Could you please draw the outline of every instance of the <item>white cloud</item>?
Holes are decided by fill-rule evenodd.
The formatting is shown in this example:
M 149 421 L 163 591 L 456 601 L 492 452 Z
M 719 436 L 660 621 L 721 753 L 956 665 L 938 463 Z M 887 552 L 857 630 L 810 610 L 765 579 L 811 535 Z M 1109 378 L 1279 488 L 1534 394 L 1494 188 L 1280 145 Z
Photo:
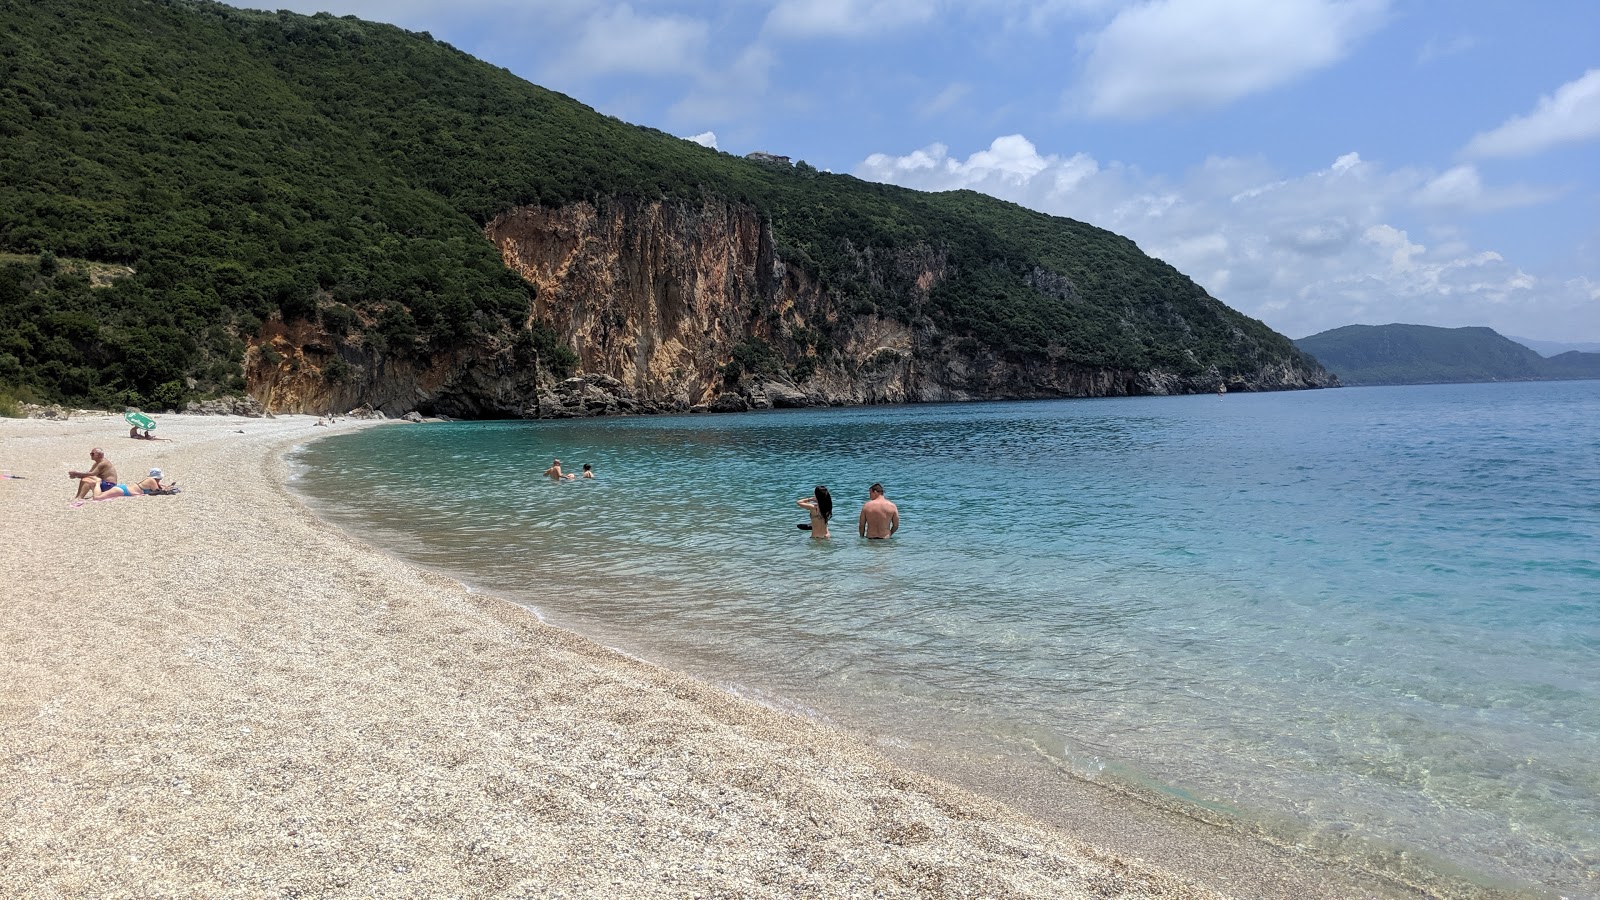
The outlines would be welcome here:
M 1388 225 L 1375 225 L 1368 228 L 1363 235 L 1363 240 L 1375 246 L 1384 253 L 1389 254 L 1389 268 L 1392 273 L 1404 273 L 1414 270 L 1413 257 L 1426 251 L 1424 246 L 1412 243 L 1406 233 Z
M 1426 41 L 1418 53 L 1417 65 L 1424 65 L 1442 58 L 1462 54 L 1476 48 L 1478 42 L 1474 37 L 1467 35 L 1461 35 L 1450 39 L 1444 40 L 1432 38 Z
M 708 42 L 709 28 L 706 22 L 679 16 L 652 16 L 638 14 L 630 5 L 625 4 L 597 13 L 585 22 L 574 44 L 563 58 L 561 69 L 591 75 L 615 73 L 632 73 L 657 75 L 694 73 L 702 68 Z
M 946 112 L 958 106 L 972 93 L 972 85 L 960 82 L 956 82 L 948 85 L 936 96 L 919 107 L 917 111 L 919 116 L 923 118 L 929 118 Z
M 950 158 L 947 147 L 937 143 L 902 157 L 873 153 L 861 166 L 862 178 L 921 187 L 930 190 L 968 188 L 1004 197 L 1019 190 L 1044 186 L 1047 194 L 1065 193 L 1098 170 L 1098 164 L 1091 158 L 1081 153 L 1064 160 L 1055 156 L 1040 156 L 1032 142 L 1020 134 L 996 138 L 988 149 L 976 152 L 965 161 Z M 1048 179 L 1038 177 L 1048 172 Z
M 1533 155 L 1560 144 L 1589 140 L 1600 137 L 1600 68 L 1588 70 L 1583 76 L 1558 88 L 1554 95 L 1540 98 L 1534 112 L 1512 118 L 1493 130 L 1476 135 L 1464 150 L 1465 155 L 1475 157 L 1513 157 Z
M 734 122 L 752 115 L 762 106 L 771 102 L 769 95 L 770 74 L 778 59 L 770 47 L 758 42 L 747 47 L 725 69 L 704 71 L 697 77 L 694 87 L 667 111 L 673 121 L 699 125 L 710 122 Z
M 1417 192 L 1414 199 L 1419 205 L 1443 208 L 1451 208 L 1465 212 L 1484 212 L 1520 206 L 1534 205 L 1548 201 L 1559 195 L 1558 191 L 1517 186 L 1495 189 L 1485 188 L 1476 167 L 1466 163 L 1450 169 L 1427 182 Z
M 1045 212 L 1079 219 L 1133 238 L 1144 250 L 1187 273 L 1224 302 L 1295 338 L 1351 323 L 1383 324 L 1396 321 L 1455 326 L 1468 322 L 1549 334 L 1600 334 L 1600 305 L 1592 296 L 1594 286 L 1538 280 L 1492 250 L 1470 245 L 1453 221 L 1436 229 L 1437 241 L 1414 239 L 1406 229 L 1407 217 L 1443 208 L 1452 213 L 1508 193 L 1485 185 L 1471 167 L 1445 172 L 1387 168 L 1351 152 L 1311 172 L 1284 175 L 1260 159 L 1213 157 L 1176 182 L 1151 176 L 1120 162 L 1100 162 L 1088 154 L 1044 154 L 1026 137 L 1011 134 L 962 159 L 938 143 L 903 155 L 873 154 L 854 170 L 859 177 L 926 190 L 974 189 Z
M 1124 9 L 1102 31 L 1086 39 L 1087 56 L 1083 87 L 1087 112 L 1100 117 L 1142 118 L 1177 110 L 1221 105 L 1251 93 L 1267 90 L 1341 60 L 1356 42 L 1383 23 L 1389 0 L 1153 0 Z
M 716 134 L 712 131 L 707 131 L 702 133 L 687 137 L 685 139 L 711 149 L 719 149 Z
M 765 27 L 768 32 L 792 38 L 858 37 L 921 24 L 932 20 L 938 11 L 939 4 L 933 0 L 780 0 L 768 16 Z

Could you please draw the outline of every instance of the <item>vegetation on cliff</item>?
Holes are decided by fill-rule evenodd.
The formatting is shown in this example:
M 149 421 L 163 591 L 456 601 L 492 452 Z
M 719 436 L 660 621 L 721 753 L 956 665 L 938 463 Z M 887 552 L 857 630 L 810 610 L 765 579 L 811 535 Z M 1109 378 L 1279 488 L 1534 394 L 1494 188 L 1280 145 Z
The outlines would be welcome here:
M 1381 326 L 1350 325 L 1296 340 L 1298 347 L 1314 356 L 1346 384 L 1408 384 L 1600 378 L 1600 354 L 1573 351 L 1548 359 L 1486 327 L 1445 328 L 1419 325 L 1393 324 Z
M 1220 304 L 1182 274 L 1110 232 L 967 192 L 925 194 L 798 167 L 762 165 L 616 120 L 418 34 L 350 18 L 242 11 L 200 0 L 0 0 L 0 249 L 17 255 L 0 258 L 0 384 L 40 399 L 167 406 L 196 395 L 240 390 L 242 346 L 270 318 L 319 321 L 336 341 L 356 341 L 390 358 L 420 358 L 477 341 L 531 348 L 559 374 L 575 357 L 529 316 L 532 289 L 505 268 L 481 228 L 495 214 L 517 206 L 633 197 L 696 200 L 715 196 L 751 205 L 770 221 L 780 257 L 808 272 L 849 311 L 930 325 L 1007 354 L 1067 359 L 1084 366 L 1240 377 L 1276 364 L 1322 375 L 1286 338 Z M 920 248 L 946 259 L 946 275 L 924 300 L 913 284 L 863 263 Z M 126 266 L 124 277 L 95 281 L 90 266 Z

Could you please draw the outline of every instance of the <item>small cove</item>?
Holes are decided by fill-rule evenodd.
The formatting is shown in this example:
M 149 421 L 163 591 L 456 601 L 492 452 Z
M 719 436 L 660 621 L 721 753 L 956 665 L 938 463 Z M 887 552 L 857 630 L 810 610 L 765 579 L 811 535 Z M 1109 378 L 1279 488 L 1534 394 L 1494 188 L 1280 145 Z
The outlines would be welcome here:
M 376 429 L 316 442 L 296 455 L 297 487 L 323 516 L 419 563 L 532 605 L 556 624 L 777 705 L 805 710 L 912 756 L 1015 761 L 1017 768 L 1144 786 L 1182 803 L 1239 817 L 1291 841 L 1339 852 L 1402 850 L 1488 879 L 1536 883 L 1577 896 L 1593 890 L 1600 784 L 1589 760 L 1600 757 L 1600 567 L 1593 554 L 1600 528 L 1600 393 L 1593 382 L 1341 390 L 1315 393 L 882 408 L 549 423 L 469 423 Z M 853 518 L 870 482 L 883 481 L 906 527 L 888 545 L 858 541 Z M 832 542 L 809 541 L 794 502 L 819 482 L 831 487 L 838 507 Z M 556 485 L 536 479 L 551 457 L 596 467 L 597 480 Z

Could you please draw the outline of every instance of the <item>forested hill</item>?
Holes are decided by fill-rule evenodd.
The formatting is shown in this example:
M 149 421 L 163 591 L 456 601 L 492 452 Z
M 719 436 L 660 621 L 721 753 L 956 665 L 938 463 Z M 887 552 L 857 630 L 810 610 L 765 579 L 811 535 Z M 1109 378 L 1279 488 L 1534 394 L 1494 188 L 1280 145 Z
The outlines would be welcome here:
M 1139 375 L 1102 379 L 1108 390 L 1201 389 L 1218 380 L 1263 387 L 1325 385 L 1329 377 L 1282 336 L 1217 302 L 1182 274 L 1113 233 L 966 192 L 927 195 L 794 166 L 744 160 L 608 117 L 419 34 L 349 18 L 243 11 L 195 0 L 0 0 L 0 391 L 33 399 L 169 407 L 205 394 L 263 390 L 291 375 L 343 386 L 317 397 L 359 400 L 400 367 L 470 369 L 474 360 L 515 346 L 517 361 L 563 376 L 590 353 L 589 338 L 506 265 L 484 228 L 508 211 L 650 203 L 749 210 L 761 221 L 764 260 L 777 262 L 787 282 L 754 281 L 748 310 L 699 355 L 714 363 L 757 360 L 769 376 L 798 382 L 831 373 L 845 385 L 884 356 L 853 357 L 863 319 L 903 324 L 912 336 L 898 354 L 913 381 L 937 377 L 917 361 L 956 346 L 1005 363 L 991 394 L 1030 395 L 1026 374 L 1047 366 Z M 494 391 L 521 389 L 504 374 L 505 363 Z M 721 367 L 734 387 L 738 368 Z
M 1446 328 L 1392 323 L 1384 326 L 1349 325 L 1297 340 L 1296 345 L 1317 358 L 1346 384 L 1402 384 L 1600 378 L 1600 354 L 1573 351 L 1548 358 L 1485 327 Z

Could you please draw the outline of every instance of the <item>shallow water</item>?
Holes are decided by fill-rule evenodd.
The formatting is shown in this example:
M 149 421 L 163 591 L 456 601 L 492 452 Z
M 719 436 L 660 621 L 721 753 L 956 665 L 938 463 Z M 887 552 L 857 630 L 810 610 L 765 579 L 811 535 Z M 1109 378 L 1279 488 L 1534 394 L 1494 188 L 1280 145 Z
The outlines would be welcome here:
M 1085 777 L 1134 782 L 1341 852 L 1386 847 L 1497 879 L 1534 882 L 1581 897 L 1600 886 L 1600 381 L 1358 389 L 1286 394 L 926 406 L 552 423 L 470 423 L 374 429 L 317 442 L 297 453 L 297 486 L 324 515 L 414 560 L 531 604 L 556 623 L 780 705 L 794 706 L 892 744 L 1038 756 Z M 890 543 L 858 540 L 854 517 L 871 481 L 883 481 L 905 524 Z M 833 541 L 810 541 L 794 501 L 827 483 L 837 503 Z M 536 478 L 553 457 L 594 466 L 599 478 L 556 485 Z

